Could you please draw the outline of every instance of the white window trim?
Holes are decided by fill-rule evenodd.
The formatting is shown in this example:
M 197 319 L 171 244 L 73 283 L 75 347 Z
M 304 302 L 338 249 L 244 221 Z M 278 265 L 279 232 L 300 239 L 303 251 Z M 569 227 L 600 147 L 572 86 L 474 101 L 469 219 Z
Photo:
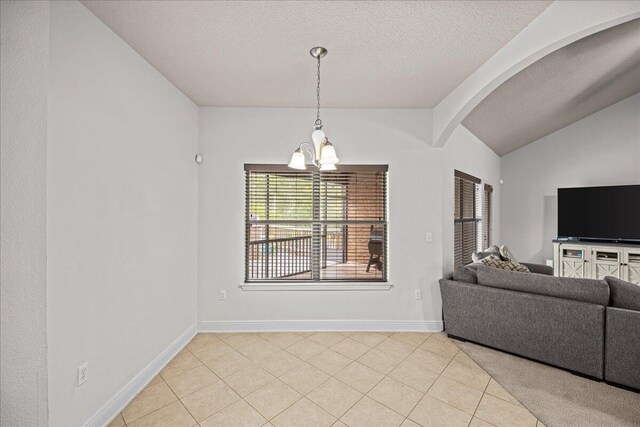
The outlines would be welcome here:
M 389 290 L 394 287 L 392 283 L 388 282 L 319 282 L 289 283 L 243 283 L 238 286 L 244 291 L 384 291 Z

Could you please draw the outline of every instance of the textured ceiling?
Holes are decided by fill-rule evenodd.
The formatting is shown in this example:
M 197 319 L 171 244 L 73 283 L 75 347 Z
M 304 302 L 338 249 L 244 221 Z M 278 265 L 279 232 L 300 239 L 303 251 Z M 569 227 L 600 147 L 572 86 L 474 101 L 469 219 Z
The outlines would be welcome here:
M 422 108 L 434 106 L 545 9 L 552 1 L 450 1 L 418 2 L 370 1 L 309 1 L 305 2 L 275 1 L 85 1 L 84 4 L 159 71 L 197 104 L 213 106 L 307 107 L 315 105 L 315 61 L 307 54 L 311 47 L 319 45 L 327 48 L 329 53 L 322 63 L 322 85 L 323 106 L 350 108 Z
M 505 82 L 480 103 L 463 121 L 463 125 L 472 132 L 499 155 L 504 155 L 581 119 L 640 91 L 640 18 L 582 39 L 543 58 Z

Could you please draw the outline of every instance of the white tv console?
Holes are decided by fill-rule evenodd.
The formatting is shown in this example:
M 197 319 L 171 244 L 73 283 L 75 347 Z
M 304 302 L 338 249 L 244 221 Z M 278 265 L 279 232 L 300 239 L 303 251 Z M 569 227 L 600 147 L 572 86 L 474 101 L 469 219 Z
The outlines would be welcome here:
M 601 279 L 607 276 L 612 276 L 635 284 L 640 286 L 640 245 L 570 241 L 554 240 L 554 276 Z

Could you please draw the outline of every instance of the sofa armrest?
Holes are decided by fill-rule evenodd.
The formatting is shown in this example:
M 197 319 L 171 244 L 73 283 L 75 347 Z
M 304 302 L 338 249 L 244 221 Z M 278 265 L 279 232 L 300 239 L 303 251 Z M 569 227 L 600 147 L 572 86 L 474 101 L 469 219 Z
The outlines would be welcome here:
M 520 263 L 528 268 L 530 272 L 538 274 L 548 275 L 553 276 L 554 272 L 554 271 L 553 267 L 545 265 L 533 263 L 528 263 L 522 262 Z

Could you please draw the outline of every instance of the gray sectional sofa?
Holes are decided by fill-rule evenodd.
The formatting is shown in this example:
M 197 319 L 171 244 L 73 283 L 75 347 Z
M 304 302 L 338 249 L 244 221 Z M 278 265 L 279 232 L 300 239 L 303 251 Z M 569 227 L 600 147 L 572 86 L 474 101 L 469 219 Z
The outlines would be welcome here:
M 445 331 L 450 335 L 553 365 L 584 375 L 640 390 L 640 287 L 616 279 L 598 280 L 553 277 L 552 268 L 527 263 L 530 273 L 514 272 L 472 264 L 454 273 L 454 278 L 440 280 Z

